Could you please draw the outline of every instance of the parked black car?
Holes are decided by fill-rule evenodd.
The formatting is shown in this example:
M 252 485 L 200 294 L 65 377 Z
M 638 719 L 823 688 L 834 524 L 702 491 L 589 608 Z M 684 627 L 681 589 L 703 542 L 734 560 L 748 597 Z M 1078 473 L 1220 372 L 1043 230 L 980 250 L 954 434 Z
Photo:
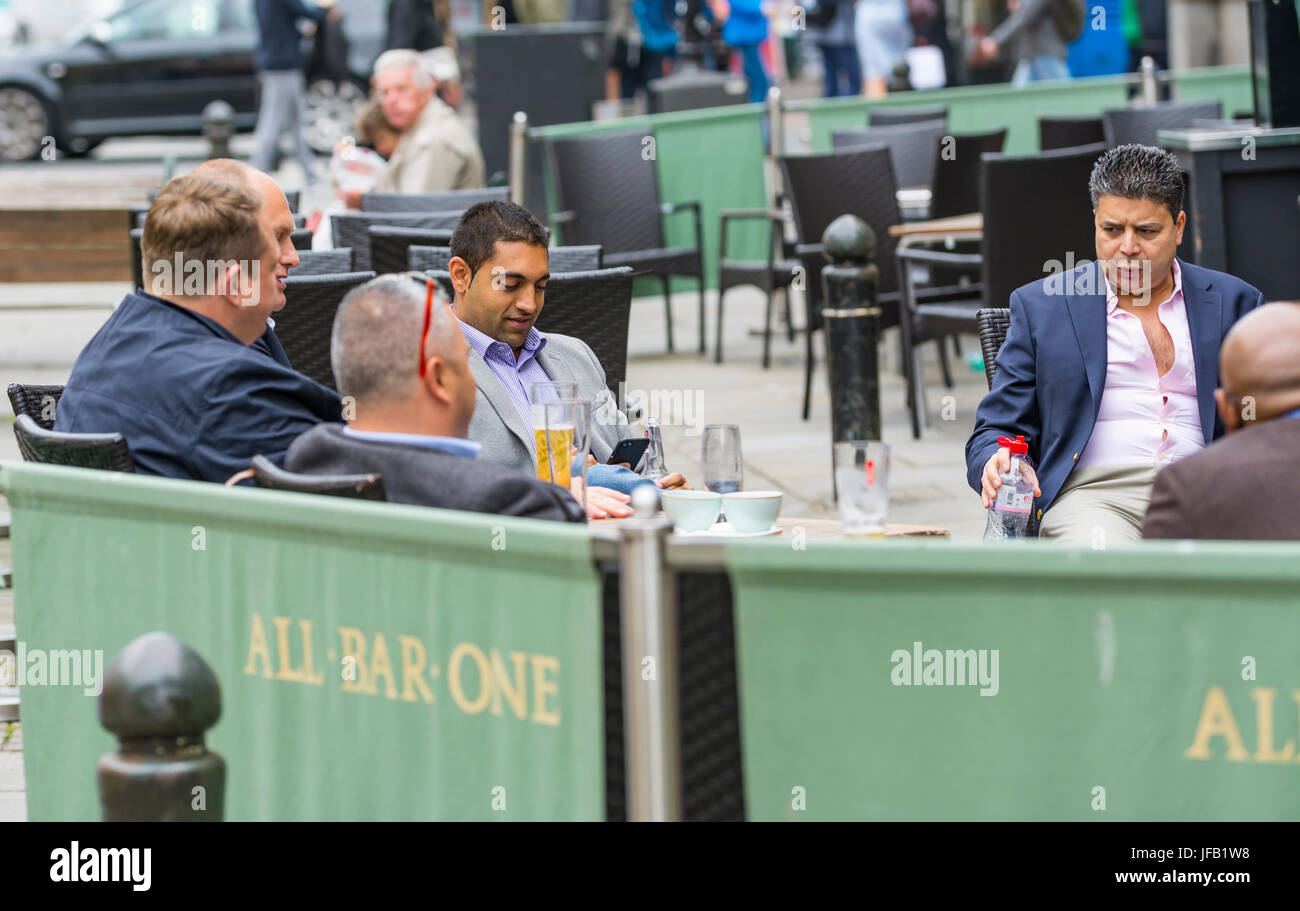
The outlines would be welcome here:
M 84 154 L 107 138 L 140 135 L 195 135 L 200 131 L 204 106 L 217 99 L 233 106 L 237 130 L 252 130 L 257 120 L 258 86 L 252 57 L 259 38 L 253 0 L 137 0 L 105 19 L 86 24 L 56 44 L 17 49 L 0 56 L 0 161 L 38 158 L 52 136 L 57 147 L 72 155 Z M 351 133 L 354 111 L 365 100 L 372 63 L 384 46 L 385 0 L 338 0 L 349 45 L 350 78 L 336 83 L 321 72 L 308 71 L 306 136 L 317 151 L 328 153 L 340 138 Z

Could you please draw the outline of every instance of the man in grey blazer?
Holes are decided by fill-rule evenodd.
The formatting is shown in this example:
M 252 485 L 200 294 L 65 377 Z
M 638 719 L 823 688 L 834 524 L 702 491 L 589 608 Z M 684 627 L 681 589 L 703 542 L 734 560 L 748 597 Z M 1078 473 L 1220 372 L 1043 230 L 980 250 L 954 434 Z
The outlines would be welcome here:
M 534 383 L 553 381 L 575 382 L 580 396 L 592 402 L 591 456 L 604 464 L 619 441 L 628 435 L 628 422 L 608 388 L 604 370 L 590 347 L 576 337 L 538 332 L 534 324 L 543 307 L 549 266 L 547 230 L 523 207 L 507 201 L 487 201 L 468 208 L 451 234 L 449 271 L 455 292 L 454 311 L 470 349 L 469 364 L 479 391 L 468 437 L 482 445 L 481 458 L 533 474 L 537 471 L 529 393 Z M 592 485 L 588 490 L 588 516 L 595 518 L 630 515 L 626 495 Z M 685 485 L 681 474 L 671 474 L 657 483 L 664 489 Z
M 574 522 L 586 521 L 582 506 L 569 491 L 477 457 L 479 446 L 465 438 L 475 401 L 475 385 L 467 361 L 468 347 L 444 300 L 435 298 L 406 276 L 385 275 L 356 288 L 345 297 L 336 316 L 331 343 L 332 364 L 349 424 L 320 424 L 298 437 L 288 449 L 285 463 L 288 470 L 309 474 L 353 474 L 379 472 L 389 501 L 419 505 Z

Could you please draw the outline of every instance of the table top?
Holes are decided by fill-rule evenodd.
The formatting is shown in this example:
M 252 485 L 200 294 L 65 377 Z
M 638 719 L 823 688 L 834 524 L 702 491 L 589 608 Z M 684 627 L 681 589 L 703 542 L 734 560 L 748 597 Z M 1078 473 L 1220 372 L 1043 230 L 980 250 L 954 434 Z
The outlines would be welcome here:
M 889 232 L 891 236 L 900 237 L 923 235 L 980 234 L 983 229 L 983 218 L 981 212 L 967 214 L 923 221 L 909 222 L 891 226 Z

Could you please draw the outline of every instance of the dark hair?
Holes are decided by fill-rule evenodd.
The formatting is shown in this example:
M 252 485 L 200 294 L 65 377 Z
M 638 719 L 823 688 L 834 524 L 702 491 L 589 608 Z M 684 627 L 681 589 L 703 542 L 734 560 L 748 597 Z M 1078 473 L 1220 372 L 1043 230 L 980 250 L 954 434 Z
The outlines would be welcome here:
M 1177 157 L 1171 153 L 1155 147 L 1136 144 L 1126 144 L 1110 149 L 1097 160 L 1090 177 L 1089 188 L 1092 205 L 1095 210 L 1101 197 L 1108 195 L 1131 199 L 1152 200 L 1165 206 L 1175 222 L 1182 207 L 1184 193 L 1183 174 Z
M 478 202 L 466 210 L 455 226 L 450 241 L 450 256 L 463 258 L 473 274 L 493 256 L 496 242 L 520 242 L 547 247 L 549 240 L 547 229 L 525 208 L 513 202 L 501 200 Z

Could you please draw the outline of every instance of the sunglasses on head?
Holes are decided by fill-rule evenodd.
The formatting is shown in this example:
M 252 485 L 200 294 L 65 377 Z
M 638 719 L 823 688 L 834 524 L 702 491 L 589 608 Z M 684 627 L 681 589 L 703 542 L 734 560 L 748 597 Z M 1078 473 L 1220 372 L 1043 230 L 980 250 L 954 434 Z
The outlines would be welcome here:
M 431 326 L 432 312 L 432 304 L 434 300 L 437 288 L 435 280 L 426 273 L 418 272 L 404 272 L 398 274 L 418 282 L 426 291 L 423 319 L 418 351 L 418 374 L 422 379 L 426 374 L 426 360 L 424 356 L 426 341 Z

